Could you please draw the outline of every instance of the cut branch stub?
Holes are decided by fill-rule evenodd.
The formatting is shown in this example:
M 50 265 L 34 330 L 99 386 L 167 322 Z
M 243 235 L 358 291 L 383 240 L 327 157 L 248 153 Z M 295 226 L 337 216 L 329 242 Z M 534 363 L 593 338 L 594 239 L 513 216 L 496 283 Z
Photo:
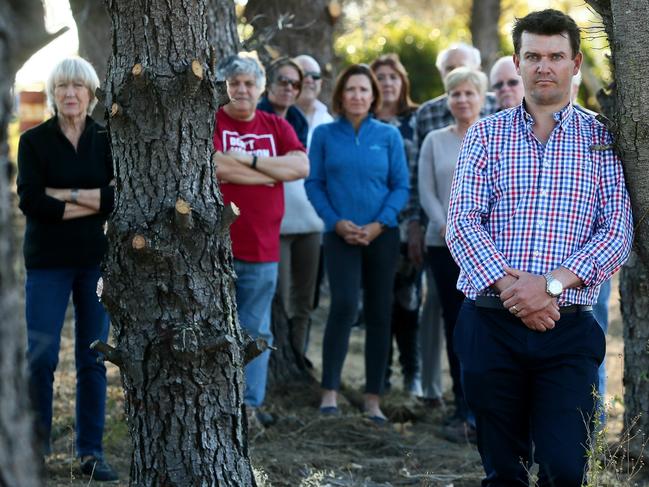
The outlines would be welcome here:
M 197 60 L 193 60 L 191 64 L 191 70 L 195 77 L 202 81 L 203 78 L 203 68 L 201 63 Z
M 137 234 L 133 237 L 132 242 L 132 248 L 136 250 L 140 250 L 144 249 L 147 245 L 147 243 L 145 237 L 141 235 Z
M 102 357 L 98 357 L 98 361 L 106 360 L 121 368 L 123 367 L 124 363 L 122 355 L 118 350 L 111 346 L 99 340 L 95 340 L 95 341 L 91 343 L 89 348 L 98 352 L 104 356 Z
M 246 365 L 263 353 L 267 350 L 275 350 L 277 349 L 269 345 L 267 341 L 261 338 L 252 339 L 254 338 L 248 336 L 243 345 L 244 361 L 243 365 Z
M 120 107 L 117 103 L 113 103 L 110 107 L 110 116 L 114 118 L 123 113 L 122 107 Z
M 240 214 L 239 208 L 232 202 L 226 205 L 222 213 L 221 227 L 221 231 L 224 232 L 228 231 L 231 224 L 237 219 Z
M 138 77 L 141 76 L 144 70 L 142 65 L 140 63 L 136 63 L 133 67 L 132 69 L 132 73 L 134 77 Z
M 175 204 L 175 221 L 177 226 L 184 229 L 190 229 L 193 225 L 191 211 L 191 207 L 189 203 L 180 197 Z
M 117 103 L 113 103 L 111 107 L 110 114 L 111 117 L 115 117 L 121 114 L 122 113 L 122 109 Z

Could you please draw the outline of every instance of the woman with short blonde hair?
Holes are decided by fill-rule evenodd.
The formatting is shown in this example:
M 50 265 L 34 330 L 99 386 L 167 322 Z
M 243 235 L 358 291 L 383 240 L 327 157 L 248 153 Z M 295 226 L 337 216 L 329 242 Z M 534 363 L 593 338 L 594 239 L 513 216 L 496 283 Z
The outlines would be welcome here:
M 420 152 L 418 172 L 418 183 L 420 202 L 429 220 L 425 236 L 428 264 L 431 268 L 442 306 L 448 358 L 452 378 L 457 420 L 467 421 L 469 413 L 464 397 L 461 382 L 459 361 L 453 347 L 453 335 L 455 324 L 464 295 L 455 288 L 460 271 L 445 243 L 446 223 L 451 188 L 457 160 L 462 142 L 468 128 L 479 119 L 481 110 L 484 105 L 488 79 L 484 73 L 467 67 L 459 67 L 450 72 L 443 81 L 446 88 L 449 109 L 453 116 L 455 123 L 447 127 L 430 132 L 423 141 Z
M 54 68 L 47 82 L 47 95 L 54 114 L 52 118 L 21 134 L 18 153 L 18 185 L 19 205 L 26 217 L 25 237 L 23 246 L 26 271 L 26 315 L 28 342 L 27 353 L 30 376 L 30 384 L 42 455 L 50 453 L 54 372 L 57 366 L 61 334 L 70 295 L 75 309 L 75 357 L 77 386 L 76 405 L 76 449 L 81 461 L 81 472 L 97 481 L 117 480 L 117 474 L 103 458 L 102 442 L 106 393 L 106 369 L 97 352 L 89 348 L 95 340 L 108 341 L 109 319 L 95 292 L 101 275 L 99 266 L 107 247 L 104 225 L 114 206 L 113 167 L 107 130 L 88 117 L 96 102 L 95 91 L 99 85 L 97 74 L 87 61 L 77 57 L 63 60 Z

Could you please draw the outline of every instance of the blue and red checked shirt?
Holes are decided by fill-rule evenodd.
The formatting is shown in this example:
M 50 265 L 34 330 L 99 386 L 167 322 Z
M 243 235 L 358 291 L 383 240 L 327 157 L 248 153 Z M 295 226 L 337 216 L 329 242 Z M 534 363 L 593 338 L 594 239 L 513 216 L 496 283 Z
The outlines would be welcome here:
M 496 294 L 489 287 L 505 275 L 504 266 L 542 275 L 560 266 L 567 268 L 583 281 L 583 288 L 565 290 L 559 298 L 559 305 L 574 304 L 593 304 L 596 300 L 600 284 L 611 276 L 627 259 L 632 241 L 632 215 L 621 162 L 614 152 L 610 135 L 606 128 L 592 116 L 574 109 L 571 104 L 553 115 L 557 123 L 545 146 L 534 135 L 532 129 L 534 121 L 523 105 L 500 112 L 476 123 L 467 132 L 459 157 L 451 192 L 446 239 L 449 249 L 461 269 L 457 287 L 471 300 L 482 294 Z

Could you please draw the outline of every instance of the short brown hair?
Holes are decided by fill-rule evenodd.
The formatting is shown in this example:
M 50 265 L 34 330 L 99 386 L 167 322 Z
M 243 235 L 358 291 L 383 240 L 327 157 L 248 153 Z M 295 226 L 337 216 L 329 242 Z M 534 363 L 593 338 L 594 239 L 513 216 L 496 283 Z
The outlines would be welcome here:
M 397 53 L 389 53 L 379 57 L 372 62 L 370 66 L 371 70 L 375 73 L 381 66 L 387 66 L 395 71 L 401 79 L 402 84 L 401 91 L 399 95 L 398 106 L 398 115 L 407 114 L 415 110 L 418 106 L 417 104 L 413 102 L 410 96 L 410 83 L 407 71 L 401 62 Z
M 370 107 L 370 113 L 374 113 L 377 107 L 381 105 L 381 95 L 379 86 L 375 76 L 370 68 L 367 64 L 354 64 L 347 67 L 337 78 L 332 98 L 332 108 L 333 112 L 339 115 L 344 115 L 344 111 L 342 102 L 344 89 L 347 82 L 350 77 L 356 75 L 365 75 L 370 81 L 374 98 L 374 99 Z
M 515 54 L 520 55 L 521 41 L 523 32 L 527 32 L 533 34 L 546 36 L 567 34 L 571 46 L 573 59 L 580 51 L 580 38 L 581 30 L 570 16 L 564 13 L 554 9 L 547 9 L 545 10 L 532 12 L 522 18 L 517 18 L 514 23 L 512 34 Z

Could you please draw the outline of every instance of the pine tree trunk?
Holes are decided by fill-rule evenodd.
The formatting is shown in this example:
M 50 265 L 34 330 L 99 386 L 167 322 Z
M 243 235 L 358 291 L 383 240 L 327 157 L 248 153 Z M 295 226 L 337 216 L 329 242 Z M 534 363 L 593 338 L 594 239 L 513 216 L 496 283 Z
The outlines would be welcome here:
M 0 5 L 0 486 L 37 486 L 42 484 L 40 469 L 34 466 L 39 464 L 37 459 L 33 431 L 33 420 L 28 398 L 27 376 L 25 350 L 26 339 L 24 319 L 24 310 L 20 309 L 20 297 L 15 269 L 18 257 L 13 223 L 15 204 L 11 188 L 11 182 L 14 166 L 8 159 L 7 129 L 12 113 L 13 102 L 12 89 L 16 72 L 27 59 L 38 49 L 61 33 L 49 34 L 45 31 L 43 20 L 44 11 L 40 0 L 4 0 Z
M 646 48 L 649 38 L 646 22 L 649 17 L 649 4 L 643 0 L 588 0 L 589 5 L 595 9 L 602 17 L 612 50 L 612 65 L 615 82 L 614 90 L 607 101 L 605 96 L 603 106 L 610 106 L 613 112 L 606 115 L 613 121 L 611 125 L 616 141 L 616 146 L 624 163 L 626 182 L 631 198 L 635 223 L 635 248 L 638 254 L 632 257 L 621 275 L 622 312 L 624 323 L 624 338 L 625 356 L 624 379 L 625 426 L 629 428 L 637 417 L 633 432 L 649 432 L 649 374 L 649 307 L 647 287 L 647 278 L 649 274 L 649 152 L 649 85 L 646 81 L 645 67 L 649 62 L 649 53 Z M 640 434 L 632 446 L 632 453 L 640 454 Z
M 470 24 L 470 28 L 473 44 L 481 52 L 482 60 L 482 66 L 485 73 L 489 73 L 493 64 L 498 58 L 500 50 L 499 23 L 501 10 L 500 0 L 473 0 L 472 5 Z
M 647 421 L 646 416 L 649 409 L 649 327 L 646 320 L 649 315 L 649 267 L 641 261 L 634 252 L 622 271 L 620 283 L 621 307 L 624 318 L 624 386 L 625 390 L 624 401 L 625 406 L 624 421 L 625 426 L 636 425 L 632 431 L 646 432 Z M 642 443 L 647 441 L 646 433 L 637 435 L 631 442 L 630 449 L 637 457 L 642 448 Z
M 322 101 L 329 105 L 335 77 L 333 38 L 334 30 L 340 15 L 340 2 L 336 0 L 248 0 L 244 13 L 245 19 L 255 28 L 254 48 L 258 50 L 264 64 L 279 56 L 296 56 L 302 54 L 308 54 L 315 58 L 321 66 L 323 77 Z
M 237 322 L 234 295 L 234 276 L 228 229 L 233 214 L 225 211 L 215 177 L 215 167 L 211 160 L 214 117 L 220 100 L 213 70 L 216 54 L 234 53 L 237 47 L 227 33 L 237 31 L 231 24 L 218 29 L 208 26 L 210 12 L 235 8 L 229 0 L 195 1 L 140 2 L 109 0 L 108 7 L 113 27 L 113 52 L 109 62 L 106 104 L 111 107 L 110 129 L 117 184 L 117 205 L 108 226 L 109 250 L 105 263 L 103 296 L 113 324 L 117 349 L 108 356 L 121 367 L 128 424 L 133 444 L 131 479 L 132 486 L 246 486 L 255 484 L 249 459 L 245 415 L 243 411 L 243 372 L 245 341 Z M 217 22 L 231 22 L 233 15 Z M 210 39 L 210 32 L 222 37 Z

